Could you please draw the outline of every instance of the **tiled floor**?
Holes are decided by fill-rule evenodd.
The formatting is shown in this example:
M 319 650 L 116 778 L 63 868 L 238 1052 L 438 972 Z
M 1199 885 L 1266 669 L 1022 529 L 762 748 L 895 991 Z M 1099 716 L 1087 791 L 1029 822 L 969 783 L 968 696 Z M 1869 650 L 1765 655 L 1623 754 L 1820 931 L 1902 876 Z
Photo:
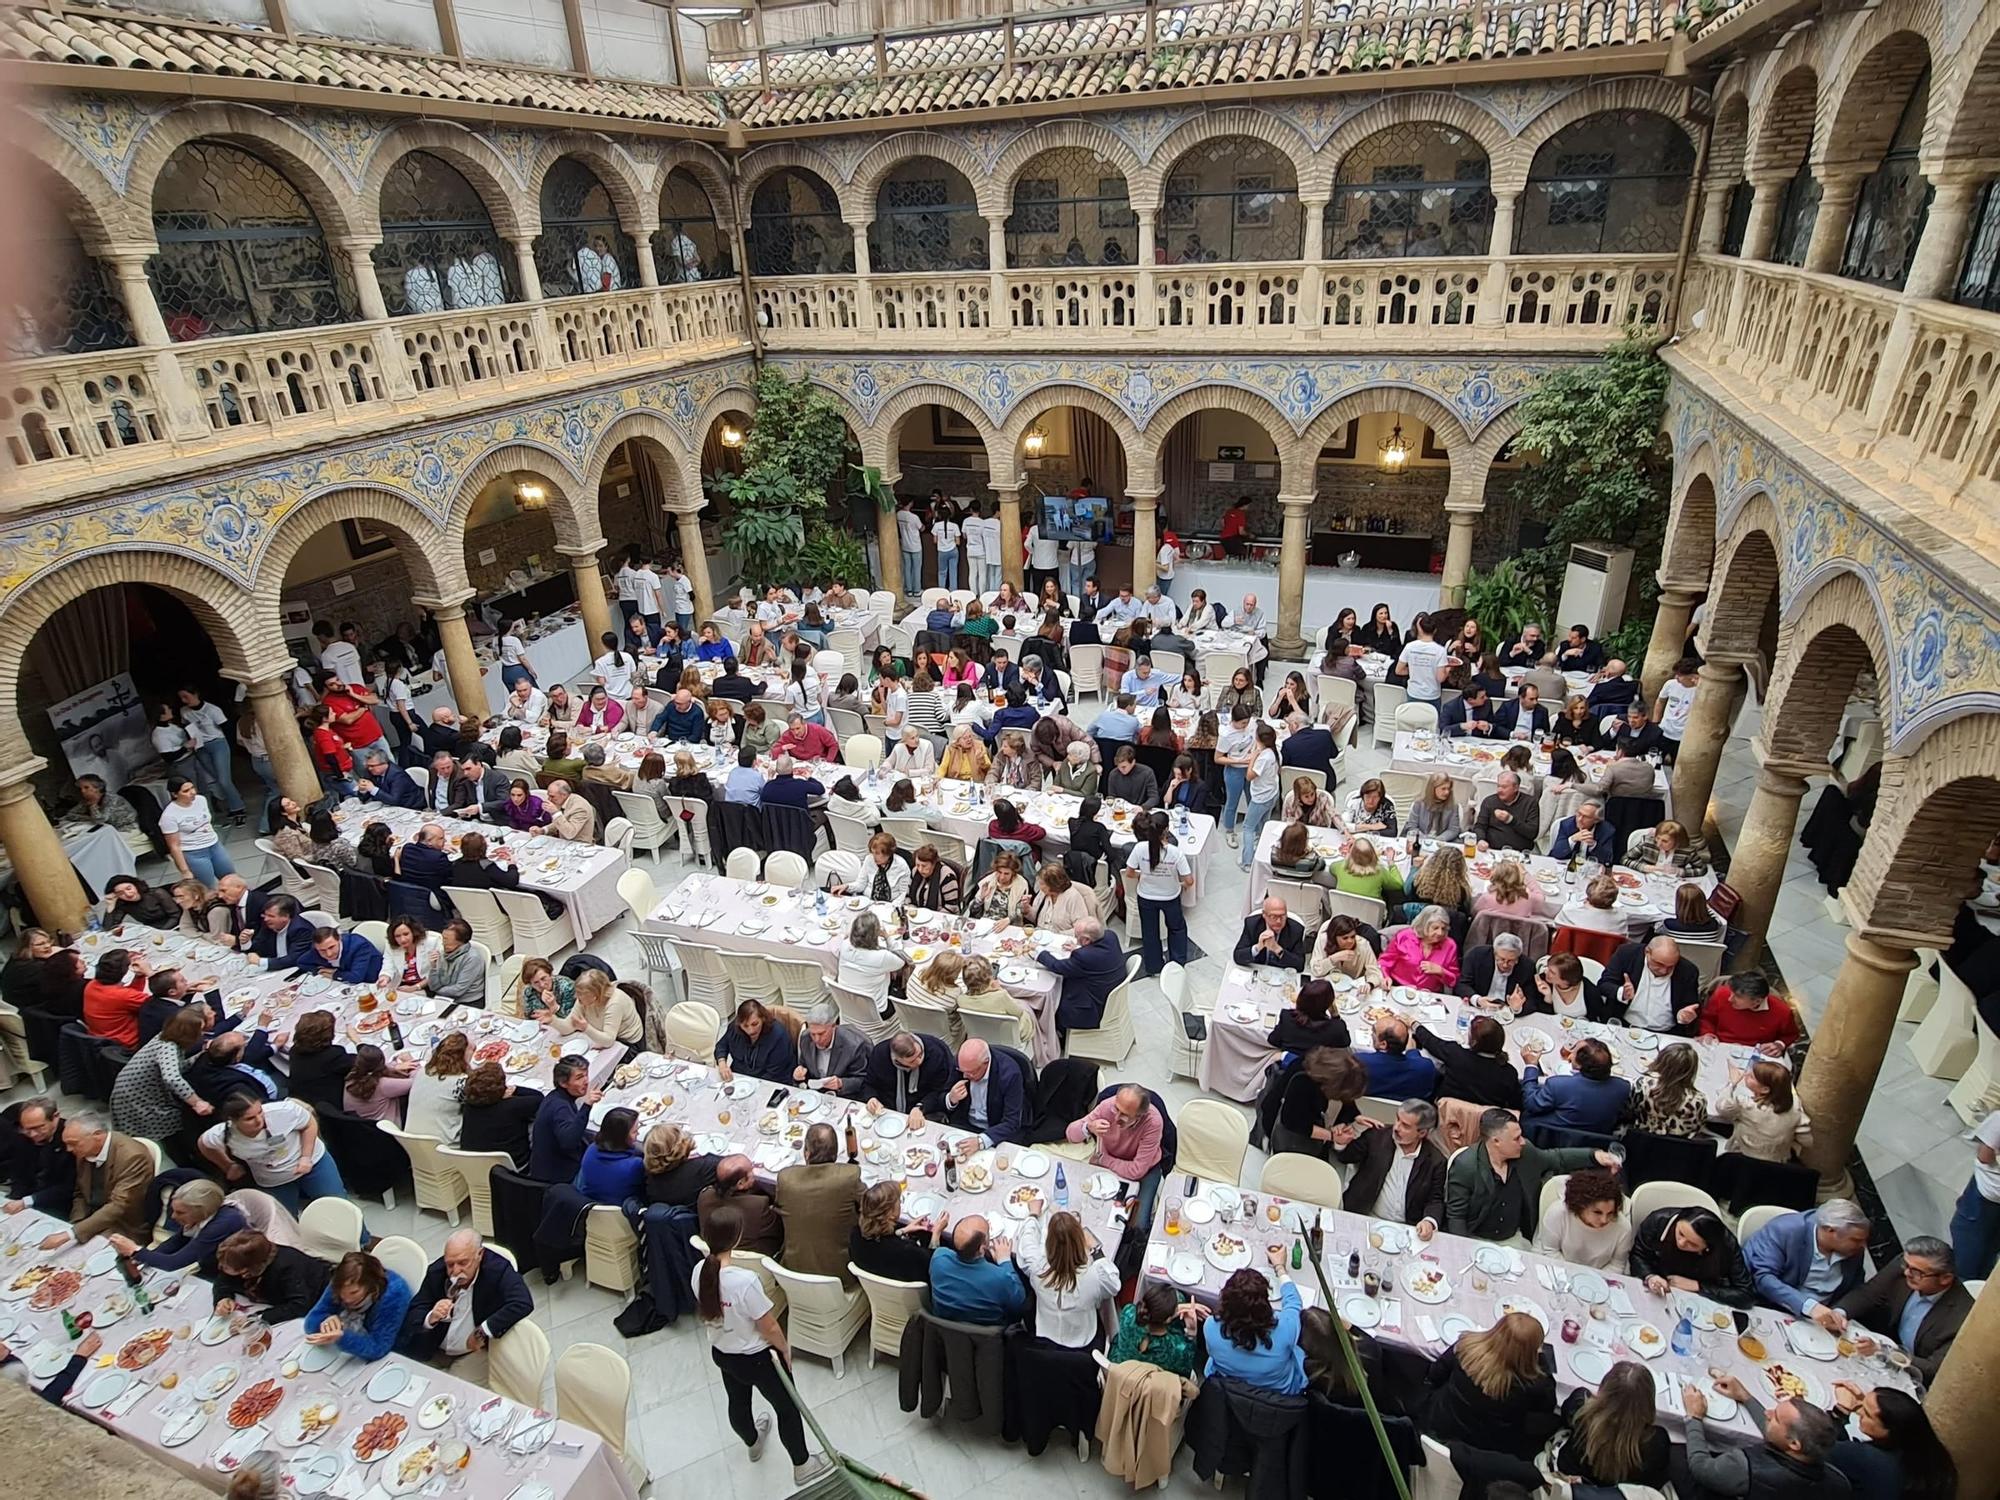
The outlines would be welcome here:
M 749 1465 L 728 1425 L 702 1332 L 688 1322 L 630 1343 L 610 1326 L 621 1300 L 577 1281 L 544 1289 L 536 1277 L 537 1317 L 549 1330 L 556 1354 L 577 1341 L 600 1341 L 625 1355 L 633 1367 L 634 1434 L 655 1479 L 683 1489 L 692 1484 L 711 1499 L 768 1500 L 792 1491 L 790 1467 L 775 1439 L 763 1464 Z M 1054 1496 L 1108 1497 L 1125 1489 L 1095 1462 L 1080 1464 L 1072 1450 L 1055 1447 L 1038 1460 L 997 1441 L 966 1440 L 899 1409 L 893 1361 L 869 1368 L 865 1337 L 851 1347 L 844 1378 L 836 1379 L 825 1360 L 801 1355 L 797 1370 L 805 1400 L 838 1446 L 938 1496 L 1013 1481 L 1055 1484 Z M 1969 1166 L 1960 1124 L 1943 1103 L 1944 1085 L 1917 1072 L 1906 1049 L 1910 1027 L 1900 1025 L 1863 1126 L 1862 1151 L 1898 1231 L 1941 1233 Z M 1843 932 L 1827 916 L 1809 867 L 1796 849 L 1772 931 L 1772 948 L 1789 983 L 1816 1021 L 1842 958 Z M 1244 878 L 1227 848 L 1219 849 L 1209 899 L 1190 915 L 1190 934 L 1208 955 L 1190 966 L 1196 994 L 1218 982 L 1241 919 Z M 1143 981 L 1135 994 L 1138 1045 L 1119 1075 L 1152 1085 L 1175 1107 L 1198 1092 L 1190 1081 L 1171 1078 L 1166 1060 L 1172 1017 L 1156 984 Z M 1726 832 L 1738 825 L 1755 779 L 1746 741 L 1758 724 L 1754 705 L 1746 712 L 1726 756 L 1717 790 Z M 407 1233 L 435 1252 L 448 1230 L 442 1219 L 402 1203 L 392 1212 L 370 1207 L 370 1224 L 380 1233 Z M 623 921 L 594 940 L 590 948 L 622 972 L 640 970 L 638 951 Z M 1349 783 L 1386 765 L 1386 752 L 1364 744 L 1349 754 Z M 245 871 L 256 872 L 260 858 L 246 837 L 231 844 Z M 655 878 L 678 877 L 678 856 L 670 855 Z

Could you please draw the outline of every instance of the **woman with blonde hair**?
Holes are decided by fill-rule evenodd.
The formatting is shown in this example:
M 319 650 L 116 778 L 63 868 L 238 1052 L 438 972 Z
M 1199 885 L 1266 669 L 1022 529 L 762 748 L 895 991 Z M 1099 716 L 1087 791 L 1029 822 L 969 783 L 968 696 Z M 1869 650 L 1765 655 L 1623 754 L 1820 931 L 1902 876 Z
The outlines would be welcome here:
M 427 1063 L 415 1077 L 406 1104 L 406 1129 L 413 1134 L 434 1137 L 456 1149 L 462 1134 L 462 1097 L 469 1074 L 469 1039 L 463 1031 L 452 1031 L 440 1040 Z
M 1473 914 L 1491 913 L 1498 916 L 1517 918 L 1537 918 L 1551 915 L 1551 906 L 1537 882 L 1528 881 L 1524 872 L 1526 867 L 1522 861 L 1504 860 L 1497 863 L 1488 882 L 1488 890 L 1474 900 Z
M 714 1184 L 719 1157 L 695 1152 L 693 1135 L 679 1125 L 668 1123 L 655 1126 L 644 1139 L 642 1156 L 647 1202 L 692 1209 L 703 1190 Z
M 968 961 L 959 950 L 942 946 L 922 968 L 914 970 L 905 981 L 905 993 L 911 1000 L 945 1010 L 950 1040 L 955 1047 L 967 1039 L 958 1013 L 962 992 L 962 975 Z
M 575 1006 L 568 1015 L 555 1018 L 550 1024 L 559 1032 L 566 1035 L 581 1033 L 592 1046 L 635 1046 L 643 1040 L 643 1022 L 633 998 L 599 969 L 586 969 L 574 982 Z
M 861 1271 L 893 1281 L 923 1283 L 928 1280 L 930 1257 L 951 1221 L 945 1213 L 904 1226 L 901 1215 L 903 1191 L 897 1179 L 888 1178 L 869 1187 L 863 1192 L 857 1222 L 850 1232 L 849 1260 Z
M 1414 873 L 1409 892 L 1412 903 L 1438 907 L 1448 913 L 1470 917 L 1471 889 L 1465 858 L 1456 844 L 1444 844 L 1424 858 Z
M 1685 1138 L 1699 1137 L 1705 1133 L 1708 1115 L 1707 1103 L 1697 1084 L 1700 1057 L 1693 1043 L 1677 1042 L 1661 1047 L 1644 1072 L 1636 1079 L 1624 1107 L 1623 1121 L 1631 1129 Z
M 676 690 L 687 690 L 696 699 L 705 701 L 709 696 L 707 680 L 697 667 L 691 665 L 684 668 L 676 684 Z
M 1074 1213 L 1059 1210 L 1050 1216 L 1039 1244 L 1031 1244 L 1018 1255 L 1018 1264 L 1027 1277 L 1037 1305 L 1035 1324 L 1037 1339 L 1060 1347 L 1078 1349 L 1096 1347 L 1103 1331 L 1098 1310 L 1117 1295 L 1121 1279 L 1115 1266 Z
M 1529 1314 L 1511 1311 L 1487 1330 L 1462 1334 L 1450 1350 L 1432 1365 L 1426 1380 L 1433 1391 L 1425 1431 L 1441 1443 L 1459 1442 L 1468 1446 L 1529 1460 L 1557 1426 L 1554 1379 L 1542 1366 L 1546 1334 L 1541 1323 Z
M 1019 1028 L 1019 1049 L 1030 1052 L 1035 1031 L 1035 1020 L 1032 1014 L 999 983 L 992 963 L 987 958 L 973 957 L 965 960 L 961 978 L 960 1012 L 971 1010 L 982 1014 L 1012 1017 Z
M 1731 1089 L 1714 1107 L 1717 1118 L 1733 1122 L 1735 1129 L 1724 1147 L 1724 1154 L 1740 1154 L 1764 1161 L 1784 1163 L 1813 1142 L 1810 1119 L 1797 1098 L 1790 1069 L 1777 1060 L 1761 1058 L 1746 1071 L 1730 1066 Z
M 1698 877 L 1710 870 L 1710 856 L 1704 840 L 1677 821 L 1669 819 L 1661 822 L 1648 832 L 1637 835 L 1627 847 L 1623 862 L 1631 868 L 1649 873 Z
M 991 758 L 975 730 L 969 725 L 961 725 L 954 732 L 937 772 L 941 779 L 984 782 L 991 766 Z
M 1351 838 L 1345 857 L 1334 864 L 1334 887 L 1343 892 L 1376 899 L 1391 907 L 1403 901 L 1405 893 L 1402 877 L 1393 864 L 1384 862 L 1373 839 L 1364 834 Z
M 1454 785 L 1450 777 L 1442 773 L 1433 773 L 1426 779 L 1424 790 L 1413 803 L 1403 823 L 1405 833 L 1438 840 L 1457 839 L 1462 835 L 1462 821 Z
M 1023 877 L 1020 860 L 1012 851 L 1004 848 L 995 852 L 989 873 L 977 886 L 967 915 L 988 918 L 1003 926 L 1020 922 L 1031 895 L 1030 887 Z
M 1568 1430 L 1555 1451 L 1556 1471 L 1586 1485 L 1610 1488 L 1633 1484 L 1664 1492 L 1668 1483 L 1671 1442 L 1665 1429 L 1656 1422 L 1657 1392 L 1652 1373 L 1638 1360 L 1623 1360 L 1613 1365 L 1594 1393 L 1579 1386 L 1561 1408 L 1561 1417 Z

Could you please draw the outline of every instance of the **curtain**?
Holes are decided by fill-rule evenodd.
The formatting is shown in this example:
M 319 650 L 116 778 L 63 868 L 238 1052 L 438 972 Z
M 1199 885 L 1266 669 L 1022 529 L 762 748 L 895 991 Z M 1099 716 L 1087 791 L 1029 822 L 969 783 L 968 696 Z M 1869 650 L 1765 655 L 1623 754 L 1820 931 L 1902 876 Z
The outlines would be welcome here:
M 29 663 L 47 689 L 50 702 L 58 702 L 129 670 L 130 635 L 127 623 L 127 591 L 122 585 L 99 588 L 58 610 L 35 636 L 28 654 Z
M 1126 462 L 1122 444 L 1110 424 L 1095 414 L 1078 408 L 1071 408 L 1070 413 L 1074 454 L 1078 467 L 1078 479 L 1088 476 L 1096 481 L 1095 493 L 1115 498 L 1123 495 L 1126 476 Z
M 1192 521 L 1183 519 L 1193 515 L 1200 468 L 1197 447 L 1198 423 L 1192 420 L 1179 423 L 1168 437 L 1161 454 L 1161 480 L 1164 487 L 1160 502 L 1160 526 L 1168 524 L 1170 515 L 1175 516 L 1177 524 L 1192 525 Z

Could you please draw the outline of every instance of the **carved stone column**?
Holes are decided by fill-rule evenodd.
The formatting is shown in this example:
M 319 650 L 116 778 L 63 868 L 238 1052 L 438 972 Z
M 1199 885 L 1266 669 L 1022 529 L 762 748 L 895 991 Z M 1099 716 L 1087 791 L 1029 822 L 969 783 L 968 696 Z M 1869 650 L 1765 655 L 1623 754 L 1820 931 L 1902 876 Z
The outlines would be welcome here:
M 1739 961 L 1743 965 L 1753 964 L 1772 917 L 1796 831 L 1800 803 L 1806 791 L 1809 768 L 1790 765 L 1778 760 L 1766 760 L 1758 771 L 1756 788 L 1731 852 L 1729 882 L 1742 899 L 1730 925 L 1750 934 Z
M 1852 1191 L 1848 1166 L 1859 1127 L 1877 1079 L 1910 971 L 1916 964 L 1915 948 L 1896 938 L 1859 928 L 1847 934 L 1845 959 L 1829 993 L 1824 1015 L 1813 1036 L 1810 1061 L 1799 1077 L 1799 1096 L 1812 1123 L 1812 1144 L 1801 1153 L 1806 1164 L 1818 1170 L 1821 1196 L 1846 1196 Z
M 857 301 L 856 316 L 858 330 L 873 331 L 878 325 L 872 291 L 872 270 L 868 234 L 872 219 L 848 223 L 853 239 Z
M 1138 296 L 1137 320 L 1140 330 L 1149 330 L 1158 325 L 1155 274 L 1155 213 L 1150 210 L 1136 211 L 1138 235 L 1135 266 Z
M 1712 255 L 1720 253 L 1727 224 L 1730 200 L 1736 183 L 1720 183 L 1710 185 L 1704 189 L 1701 221 L 1696 247 L 1698 253 Z
M 690 583 L 697 625 L 713 614 L 715 607 L 709 560 L 702 535 L 699 510 L 681 509 L 673 512 L 680 546 L 682 562 Z
M 607 633 L 619 636 L 618 628 L 614 626 L 604 587 L 604 579 L 598 558 L 605 541 L 599 540 L 579 547 L 557 547 L 557 551 L 568 559 L 592 658 L 599 654 L 601 637 Z M 625 648 L 625 639 L 619 635 L 620 650 Z
M 1853 213 L 1863 181 L 1861 174 L 1849 174 L 1823 177 L 1819 206 L 1803 269 L 1809 272 L 1834 273 L 1838 271 L 1852 222 Z
M 1474 536 L 1482 510 L 1447 508 L 1446 515 L 1449 527 L 1444 556 L 1441 583 L 1444 604 L 1448 606 L 1462 606 L 1471 569 Z
M 1303 233 L 1301 284 L 1298 304 L 1297 325 L 1311 337 L 1318 337 L 1321 331 L 1325 273 L 1324 220 L 1326 200 L 1301 198 L 1300 205 L 1304 222 Z
M 4 845 L 36 921 L 48 928 L 73 932 L 82 929 L 89 917 L 89 904 L 81 881 L 34 793 L 33 778 L 49 764 L 38 756 L 0 771 L 0 845 Z
M 1150 491 L 1135 490 L 1128 486 L 1126 493 L 1133 505 L 1133 588 L 1135 596 L 1143 594 L 1156 580 L 1158 541 L 1156 527 L 1158 503 L 1164 489 L 1156 488 Z
M 281 791 L 308 806 L 320 796 L 319 780 L 297 718 L 289 689 L 289 667 L 266 676 L 244 679 L 243 686 Z
M 1003 579 L 1019 589 L 1025 582 L 1023 557 L 1024 529 L 1022 522 L 1020 498 L 1021 478 L 1012 471 L 995 468 L 989 480 L 998 494 L 1000 529 L 1001 568 Z
M 449 598 L 415 598 L 412 602 L 430 611 L 438 629 L 446 663 L 448 682 L 460 716 L 483 722 L 489 712 L 481 665 L 473 646 L 466 618 L 466 606 L 475 595 L 470 589 Z
M 1301 659 L 1306 647 L 1303 631 L 1303 595 L 1309 540 L 1310 512 L 1316 496 L 1310 492 L 1302 494 L 1280 494 L 1277 498 L 1281 508 L 1281 542 L 1278 581 L 1278 608 L 1276 630 L 1271 643 L 1272 654 L 1283 659 Z
M 535 255 L 535 236 L 523 235 L 507 241 L 514 252 L 518 279 L 521 290 L 521 301 L 528 303 L 539 303 L 545 299 Z
M 122 246 L 108 247 L 101 257 L 110 269 L 133 334 L 139 345 L 153 352 L 150 360 L 154 384 L 165 409 L 170 432 L 179 439 L 205 440 L 212 434 L 209 422 L 176 354 L 146 268 L 152 247 Z
M 1698 591 L 1678 585 L 1663 584 L 1656 603 L 1656 614 L 1641 673 L 1642 691 L 1649 705 L 1655 700 L 1685 650 L 1693 609 L 1699 597 Z
M 1518 190 L 1495 190 L 1492 227 L 1489 239 L 1489 260 L 1479 298 L 1477 319 L 1479 324 L 1496 330 L 1504 326 L 1506 320 L 1508 267 L 1514 243 Z
M 1771 257 L 1780 223 L 1785 194 L 1792 179 L 1791 174 L 1767 173 L 1751 178 L 1753 194 L 1751 209 L 1739 258 L 1745 260 L 1768 261 Z
M 1673 782 L 1673 807 L 1676 820 L 1698 833 L 1702 829 L 1720 760 L 1730 732 L 1745 677 L 1741 661 L 1711 656 L 1704 664 L 1675 767 Z

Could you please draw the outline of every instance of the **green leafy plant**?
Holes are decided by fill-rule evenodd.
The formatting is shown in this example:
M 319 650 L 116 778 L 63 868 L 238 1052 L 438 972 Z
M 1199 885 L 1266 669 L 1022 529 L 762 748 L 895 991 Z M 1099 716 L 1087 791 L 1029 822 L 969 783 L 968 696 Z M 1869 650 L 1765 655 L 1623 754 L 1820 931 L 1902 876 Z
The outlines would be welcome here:
M 1547 619 L 1548 599 L 1542 581 L 1524 571 L 1515 559 L 1509 558 L 1487 573 L 1474 572 L 1468 581 L 1464 603 L 1465 611 L 1478 620 L 1486 634 L 1496 639 L 1505 640 L 1517 636 L 1525 623 Z
M 892 512 L 897 504 L 894 491 L 884 483 L 881 471 L 874 466 L 849 465 L 850 482 L 849 494 L 865 497 L 882 513 Z
M 859 537 L 830 523 L 820 522 L 808 526 L 805 541 L 797 555 L 797 578 L 817 580 L 837 578 L 853 583 L 868 580 L 871 575 L 866 549 Z
M 802 576 L 866 577 L 865 553 L 828 516 L 828 499 L 848 470 L 851 447 L 840 409 L 829 395 L 803 380 L 794 382 L 767 366 L 757 381 L 758 410 L 742 444 L 743 470 L 738 474 L 713 474 L 706 480 L 709 493 L 727 503 L 729 513 L 720 530 L 723 543 L 738 559 L 736 582 L 758 587 L 775 582 L 789 585 Z M 814 554 L 840 563 L 836 568 L 811 561 Z

